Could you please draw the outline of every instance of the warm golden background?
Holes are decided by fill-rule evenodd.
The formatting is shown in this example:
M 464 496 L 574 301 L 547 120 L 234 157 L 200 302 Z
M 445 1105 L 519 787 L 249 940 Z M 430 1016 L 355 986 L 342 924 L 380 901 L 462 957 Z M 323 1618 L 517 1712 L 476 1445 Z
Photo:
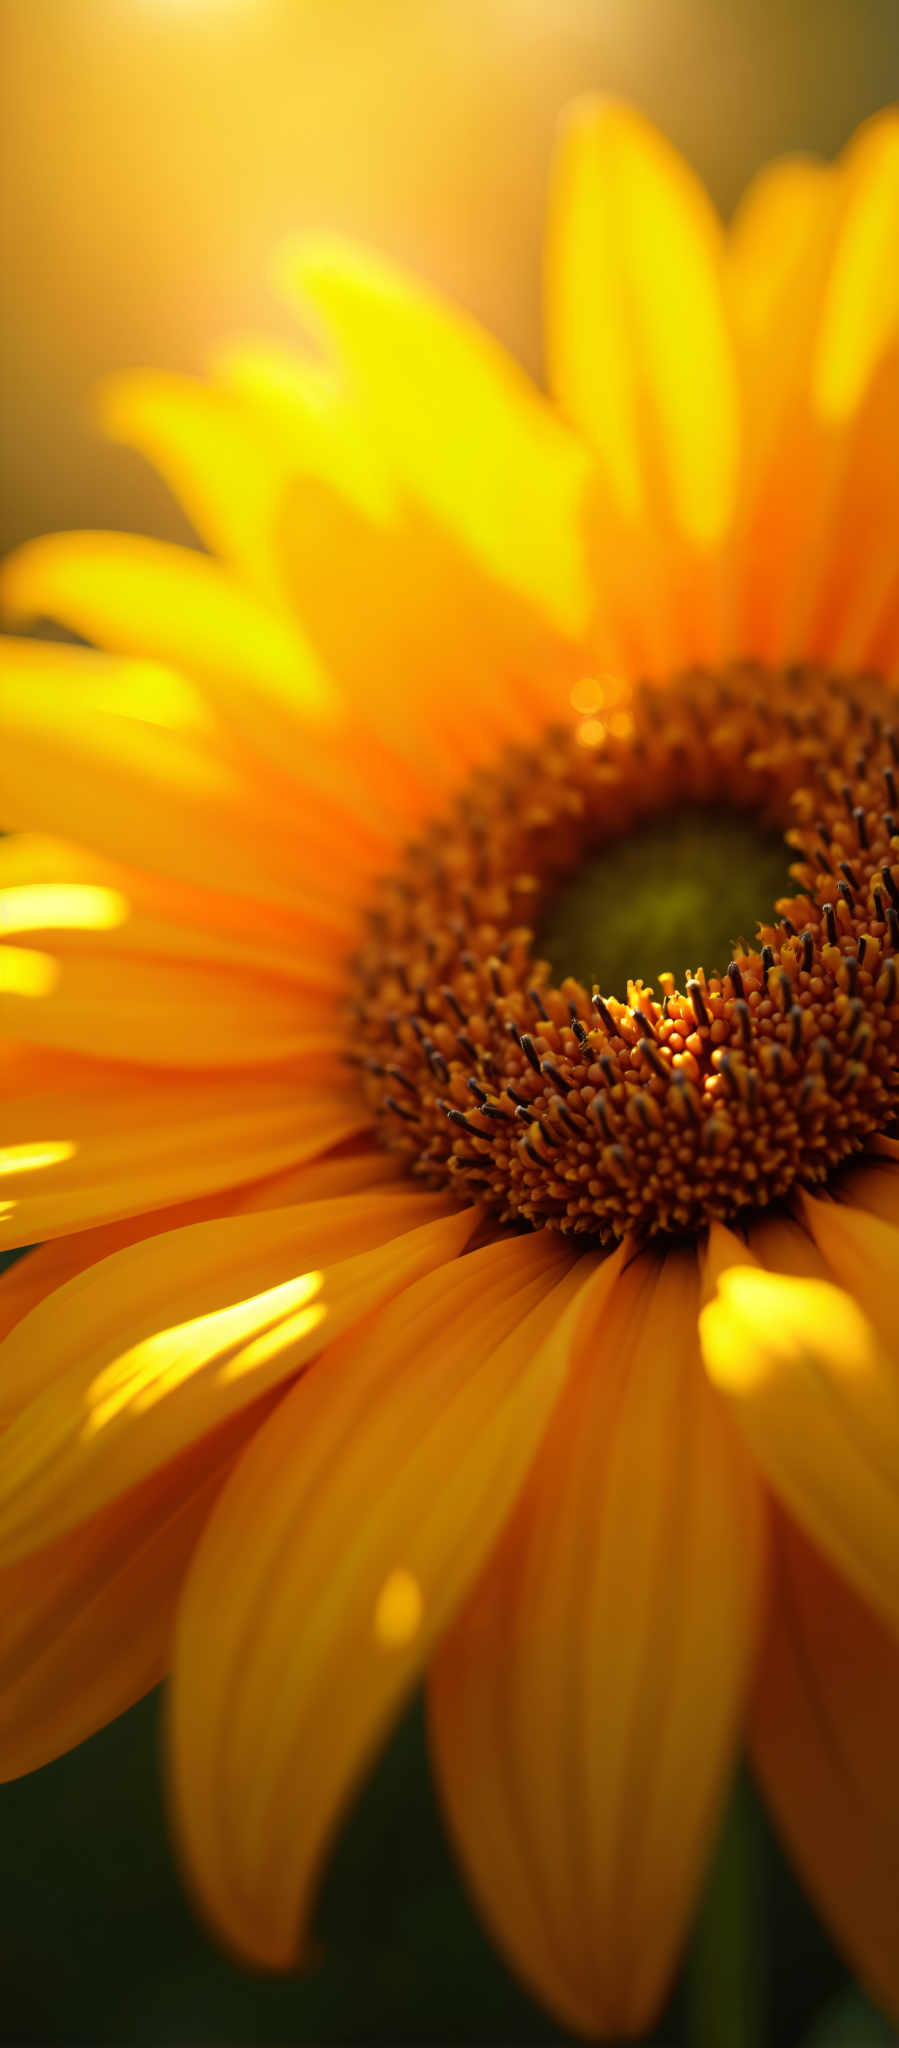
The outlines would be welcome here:
M 637 98 L 691 157 L 726 213 L 754 168 L 772 152 L 804 145 L 833 154 L 860 118 L 899 93 L 898 0 L 589 0 L 0 0 L 2 36 L 2 460 L 0 546 L 64 525 L 122 526 L 182 538 L 178 514 L 136 457 L 99 445 L 90 428 L 90 390 L 108 368 L 139 363 L 200 370 L 209 344 L 225 330 L 292 332 L 270 285 L 270 251 L 296 229 L 328 226 L 368 239 L 457 295 L 538 370 L 539 228 L 556 113 L 569 94 L 597 85 Z

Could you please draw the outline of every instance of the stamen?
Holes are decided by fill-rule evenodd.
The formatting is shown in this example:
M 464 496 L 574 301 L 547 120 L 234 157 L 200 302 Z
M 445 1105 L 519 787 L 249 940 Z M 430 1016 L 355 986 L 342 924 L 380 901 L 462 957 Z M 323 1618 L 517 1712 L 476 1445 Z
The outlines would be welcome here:
M 366 915 L 347 1021 L 348 1049 L 382 1137 L 426 1183 L 483 1204 L 496 1223 L 555 1227 L 590 1242 L 692 1231 L 783 1199 L 795 1185 L 816 1188 L 899 1114 L 899 867 L 896 826 L 899 750 L 895 692 L 869 676 L 847 684 L 812 670 L 767 674 L 747 664 L 719 677 L 695 673 L 611 695 L 589 748 L 561 727 L 479 771 L 448 817 L 423 834 Z M 723 971 L 711 960 L 679 982 L 667 967 L 644 985 L 635 972 L 625 995 L 579 979 L 539 958 L 533 932 L 560 886 L 615 842 L 630 843 L 639 868 L 655 831 L 646 793 L 660 821 L 678 810 L 686 787 L 734 818 L 751 814 L 787 835 L 795 892 L 758 906 L 756 940 L 737 939 Z

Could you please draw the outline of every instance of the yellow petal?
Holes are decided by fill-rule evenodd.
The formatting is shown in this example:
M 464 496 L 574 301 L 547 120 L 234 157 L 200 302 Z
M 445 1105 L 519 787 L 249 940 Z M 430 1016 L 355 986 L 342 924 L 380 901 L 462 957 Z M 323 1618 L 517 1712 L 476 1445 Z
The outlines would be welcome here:
M 0 1100 L 4 1145 L 18 1152 L 19 1171 L 0 1171 L 0 1246 L 25 1244 L 239 1186 L 294 1167 L 367 1129 L 371 1119 L 353 1092 L 319 1083 L 301 1084 L 293 1071 L 185 1075 L 18 1047 L 0 1052 Z
M 310 1893 L 341 1807 L 501 1523 L 526 1470 L 565 1374 L 587 1268 L 546 1233 L 492 1244 L 421 1281 L 346 1342 L 333 1346 L 285 1400 L 241 1462 L 210 1522 L 185 1588 L 178 1624 L 171 1709 L 174 1806 L 193 1883 L 216 1929 L 240 1955 L 257 1964 L 286 1968 L 303 1944 Z
M 264 903 L 185 883 L 113 862 L 80 846 L 42 834 L 18 832 L 0 840 L 0 931 L 5 925 L 9 905 L 22 933 L 53 932 L 53 953 L 84 951 L 86 930 L 118 931 L 126 951 L 159 959 L 185 959 L 290 981 L 297 988 L 339 994 L 345 985 L 344 955 L 358 928 L 357 918 L 317 899 L 301 907 Z
M 704 1360 L 713 1383 L 728 1402 L 768 1480 L 795 1517 L 857 1589 L 895 1628 L 899 1628 L 899 1373 L 878 1342 L 877 1332 L 850 1296 L 826 1281 L 785 1277 L 744 1266 L 723 1273 L 716 1299 L 703 1310 L 700 1326 Z
M 29 1772 L 77 1744 L 122 1712 L 164 1676 L 168 1667 L 176 1601 L 195 1546 L 215 1499 L 244 1442 L 270 1406 L 270 1399 L 233 1419 L 204 1443 L 163 1468 L 79 1528 L 28 1558 L 0 1571 L 0 1778 L 6 1780 Z
M 285 482 L 296 466 L 274 428 L 250 413 L 233 393 L 185 376 L 145 370 L 123 373 L 108 382 L 101 399 L 101 422 L 111 437 L 143 452 L 165 478 L 206 546 L 234 570 L 258 597 L 278 607 L 281 597 L 273 536 Z
M 312 481 L 296 485 L 288 499 L 280 536 L 286 589 L 320 660 L 336 680 L 370 746 L 372 733 L 404 764 L 404 809 L 409 810 L 408 782 L 423 784 L 432 814 L 469 768 L 530 731 L 536 739 L 548 721 L 565 713 L 567 684 L 583 671 L 584 658 L 549 625 L 535 602 L 495 582 L 472 558 L 461 539 L 426 507 L 406 503 L 387 529 L 364 519 L 334 491 Z M 346 599 L 346 564 L 352 564 L 352 605 Z
M 694 1255 L 633 1260 L 581 1330 L 572 1374 L 515 1510 L 473 1593 L 439 1646 L 431 1677 L 431 1719 L 439 1776 L 452 1832 L 478 1903 L 511 1963 L 564 2024 L 590 2036 L 642 2032 L 660 2004 L 691 1913 L 732 1756 L 755 1637 L 760 1531 L 758 1491 L 750 1465 L 700 1370 L 696 1333 L 700 1283 Z
M 5 1398 L 13 1409 L 28 1401 L 0 1441 L 0 1556 L 10 1562 L 71 1529 L 275 1384 L 292 1375 L 327 1342 L 416 1277 L 459 1250 L 477 1221 L 475 1211 L 450 1216 L 438 1198 L 413 1194 L 381 1204 L 366 1195 L 202 1223 L 138 1243 L 82 1273 L 25 1317 L 4 1341 L 0 1371 Z
M 576 632 L 586 623 L 590 594 L 580 528 L 589 464 L 582 449 L 559 422 L 519 366 L 476 323 L 377 259 L 336 242 L 305 243 L 285 253 L 284 280 L 317 312 L 364 425 L 391 471 L 437 520 L 445 524 L 489 573 L 536 602 L 562 630 Z
M 866 1157 L 845 1176 L 836 1192 L 842 1197 L 850 1208 L 869 1212 L 899 1231 L 899 1147 L 893 1155 Z
M 774 168 L 768 175 L 771 196 L 748 202 L 749 243 L 756 243 L 756 274 L 767 260 L 773 295 L 757 328 L 745 325 L 745 242 L 738 218 L 730 270 L 731 299 L 739 327 L 747 422 L 736 641 L 765 660 L 816 659 L 855 666 L 869 663 L 895 588 L 895 560 L 888 541 L 899 514 L 899 410 L 896 403 L 899 327 L 898 264 L 884 253 L 899 247 L 899 124 L 889 111 L 866 123 L 832 170 Z
M 235 681 L 255 696 L 264 686 L 293 705 L 296 718 L 321 712 L 330 700 L 327 682 L 289 622 L 253 597 L 219 565 L 198 552 L 129 534 L 69 531 L 32 541 L 8 558 L 0 574 L 0 600 L 16 624 L 50 617 L 113 653 L 157 660 L 183 668 L 209 685 Z
M 740 335 L 745 338 L 747 364 L 751 364 L 751 353 L 773 338 L 797 274 L 807 266 L 810 246 L 828 227 L 836 186 L 835 170 L 810 156 L 795 154 L 771 162 L 758 173 L 742 196 L 726 239 L 724 279 L 726 295 Z
M 125 947 L 110 945 L 103 951 L 93 949 L 51 960 L 52 975 L 36 984 L 6 977 L 0 965 L 0 1031 L 9 1038 L 106 1059 L 182 1068 L 232 1068 L 293 1061 L 325 1071 L 332 1087 L 339 1081 L 339 1013 L 333 1003 L 306 994 L 300 998 L 289 980 L 262 978 L 203 964 L 132 958 Z M 15 946 L 3 958 L 9 967 L 36 957 Z
M 899 1725 L 899 1644 L 783 1515 L 777 1519 L 769 1620 L 751 1719 L 752 1755 L 766 1798 L 802 1878 L 854 1972 L 861 1976 L 876 1999 L 899 2020 L 899 1857 L 899 1774 L 896 1767 L 896 1732 Z
M 547 259 L 548 352 L 551 383 L 566 413 L 582 429 L 595 449 L 621 511 L 634 525 L 651 512 L 659 485 L 676 528 L 701 548 L 721 540 L 732 517 L 737 468 L 738 422 L 736 382 L 720 284 L 722 233 L 699 180 L 643 116 L 615 102 L 586 97 L 570 110 L 560 144 L 553 186 Z
M 846 1179 L 846 1201 L 836 1202 L 818 1199 L 803 1193 L 800 1200 L 803 1221 L 837 1283 L 854 1299 L 879 1332 L 881 1342 L 891 1354 L 899 1372 L 899 1334 L 896 1311 L 896 1285 L 899 1272 L 899 1226 L 851 1203 L 852 1180 Z
M 860 130 L 843 160 L 846 195 L 840 235 L 825 293 L 812 373 L 812 400 L 824 418 L 837 421 L 847 418 L 855 408 L 879 358 L 899 329 L 899 115 L 894 111 L 883 114 Z

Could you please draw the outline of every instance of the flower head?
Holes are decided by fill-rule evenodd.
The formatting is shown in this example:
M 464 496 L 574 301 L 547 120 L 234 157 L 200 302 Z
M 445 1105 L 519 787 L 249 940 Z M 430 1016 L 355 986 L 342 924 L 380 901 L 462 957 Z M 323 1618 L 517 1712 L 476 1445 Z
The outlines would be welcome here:
M 171 1803 L 186 1870 L 213 1927 L 249 1961 L 285 1968 L 303 1953 L 316 1880 L 340 1811 L 408 1691 L 427 1669 L 435 1768 L 462 1865 L 498 1943 L 561 2020 L 585 2033 L 639 2031 L 659 2004 L 685 1934 L 735 1749 L 745 1733 L 774 1813 L 835 1932 L 879 1997 L 896 2002 L 899 1635 L 899 1358 L 893 1297 L 899 1254 L 899 302 L 899 127 L 889 114 L 867 125 L 834 168 L 791 159 L 762 174 L 726 237 L 695 178 L 646 122 L 622 107 L 585 101 L 567 121 L 554 180 L 547 265 L 551 406 L 477 328 L 379 265 L 332 246 L 292 251 L 284 266 L 318 346 L 292 360 L 257 346 L 223 355 L 209 383 L 131 373 L 106 396 L 106 424 L 151 455 L 184 502 L 209 553 L 95 533 L 32 543 L 5 570 L 11 610 L 55 618 L 104 650 L 9 642 L 2 765 L 7 1124 L 2 1220 L 10 1246 L 45 1241 L 2 1280 L 0 1761 L 13 1776 L 79 1740 L 171 1669 Z M 691 884 L 693 958 L 661 957 L 684 829 L 706 853 Z M 727 863 L 767 874 L 773 836 L 790 874 L 733 916 Z

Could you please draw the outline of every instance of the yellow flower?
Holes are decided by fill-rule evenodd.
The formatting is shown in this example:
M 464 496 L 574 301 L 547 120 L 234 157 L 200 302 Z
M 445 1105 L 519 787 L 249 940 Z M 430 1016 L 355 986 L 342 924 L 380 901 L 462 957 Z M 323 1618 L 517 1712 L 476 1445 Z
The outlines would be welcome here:
M 293 359 L 248 346 L 222 356 L 209 382 L 130 373 L 107 396 L 108 425 L 155 459 L 211 553 L 96 533 L 29 545 L 5 571 L 12 611 L 54 617 L 106 650 L 9 642 L 1 778 L 6 955 L 5 1242 L 45 1241 L 0 1282 L 2 1670 L 0 1761 L 14 1776 L 77 1742 L 172 1668 L 169 1727 L 173 1818 L 191 1884 L 217 1933 L 248 1961 L 280 1967 L 303 1955 L 315 1882 L 341 1810 L 408 1691 L 426 1669 L 435 1772 L 462 1867 L 500 1948 L 562 2022 L 588 2033 L 640 2029 L 658 2007 L 683 1940 L 736 1747 L 745 1733 L 770 1806 L 822 1911 L 875 1996 L 898 2005 L 899 1369 L 894 1302 L 899 1256 L 899 846 L 896 789 L 899 712 L 899 124 L 878 116 L 832 168 L 795 158 L 763 173 L 726 237 L 692 174 L 638 115 L 593 101 L 573 108 L 555 169 L 547 263 L 551 406 L 472 324 L 382 268 L 329 245 L 291 253 L 284 273 L 321 348 Z M 554 899 L 606 843 L 648 834 L 686 803 L 789 830 L 795 882 L 726 967 L 605 989 L 540 963 Z

